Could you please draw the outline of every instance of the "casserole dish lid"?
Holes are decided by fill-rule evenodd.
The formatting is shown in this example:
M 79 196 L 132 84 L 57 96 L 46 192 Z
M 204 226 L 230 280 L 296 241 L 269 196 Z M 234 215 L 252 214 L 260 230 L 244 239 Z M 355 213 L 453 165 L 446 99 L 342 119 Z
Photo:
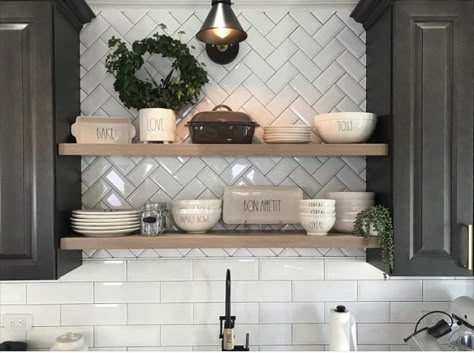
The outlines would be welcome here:
M 187 125 L 198 124 L 221 123 L 225 123 L 240 124 L 258 126 L 258 125 L 248 114 L 241 112 L 234 112 L 229 106 L 225 105 L 217 105 L 210 111 L 201 112 L 195 115 L 192 119 Z M 226 111 L 218 110 L 222 108 L 227 110 Z

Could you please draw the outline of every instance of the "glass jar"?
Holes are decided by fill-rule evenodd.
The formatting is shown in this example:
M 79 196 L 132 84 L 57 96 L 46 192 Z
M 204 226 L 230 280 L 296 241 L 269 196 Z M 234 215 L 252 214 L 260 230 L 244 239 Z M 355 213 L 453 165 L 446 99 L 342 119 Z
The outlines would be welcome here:
M 159 235 L 160 223 L 160 213 L 158 209 L 157 204 L 149 202 L 145 204 L 144 210 L 142 214 L 141 220 L 142 234 L 148 236 L 155 236 Z
M 157 236 L 163 233 L 169 229 L 170 225 L 170 220 L 168 207 L 166 202 L 157 202 L 159 203 L 147 202 L 145 206 L 144 210 L 142 214 L 142 234 L 148 236 Z
M 170 226 L 170 216 L 168 206 L 169 205 L 165 202 L 158 202 L 159 203 L 156 203 L 157 207 L 157 211 L 158 210 L 160 214 L 159 221 L 159 233 L 163 233 L 169 230 Z

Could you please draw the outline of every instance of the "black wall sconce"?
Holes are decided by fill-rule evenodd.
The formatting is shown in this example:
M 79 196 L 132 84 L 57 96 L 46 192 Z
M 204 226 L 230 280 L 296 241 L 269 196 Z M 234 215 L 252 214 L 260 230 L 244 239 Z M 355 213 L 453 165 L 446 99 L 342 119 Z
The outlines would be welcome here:
M 206 51 L 210 59 L 215 62 L 223 65 L 232 62 L 239 52 L 239 43 L 243 41 L 247 38 L 247 34 L 243 29 L 231 8 L 231 0 L 212 0 L 212 7 L 200 30 L 195 37 L 202 42 L 206 43 Z

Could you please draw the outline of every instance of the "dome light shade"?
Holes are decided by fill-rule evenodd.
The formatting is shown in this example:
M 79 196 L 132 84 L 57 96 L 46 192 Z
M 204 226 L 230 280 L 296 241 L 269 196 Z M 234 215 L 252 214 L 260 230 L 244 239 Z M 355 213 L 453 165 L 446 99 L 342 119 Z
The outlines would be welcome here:
M 207 44 L 216 45 L 225 45 L 236 44 L 243 41 L 247 38 L 247 34 L 243 29 L 238 20 L 231 7 L 231 0 L 213 0 L 211 9 L 199 32 L 196 35 L 197 39 Z

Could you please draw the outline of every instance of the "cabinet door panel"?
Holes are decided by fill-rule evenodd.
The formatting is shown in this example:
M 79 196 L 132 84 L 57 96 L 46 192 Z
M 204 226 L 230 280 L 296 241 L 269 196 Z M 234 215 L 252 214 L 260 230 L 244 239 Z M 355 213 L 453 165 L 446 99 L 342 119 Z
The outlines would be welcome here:
M 0 183 L 0 279 L 46 279 L 55 277 L 54 210 L 54 159 L 55 149 L 53 137 L 52 78 L 52 29 L 51 6 L 47 2 L 0 2 Z
M 437 1 L 433 2 L 399 2 L 394 8 L 394 93 L 393 97 L 394 111 L 394 218 L 396 237 L 396 254 L 395 261 L 396 275 L 473 275 L 464 268 L 467 258 L 465 224 L 473 222 L 473 144 L 473 112 L 472 107 L 473 73 L 472 26 L 473 18 L 472 3 L 467 1 Z

